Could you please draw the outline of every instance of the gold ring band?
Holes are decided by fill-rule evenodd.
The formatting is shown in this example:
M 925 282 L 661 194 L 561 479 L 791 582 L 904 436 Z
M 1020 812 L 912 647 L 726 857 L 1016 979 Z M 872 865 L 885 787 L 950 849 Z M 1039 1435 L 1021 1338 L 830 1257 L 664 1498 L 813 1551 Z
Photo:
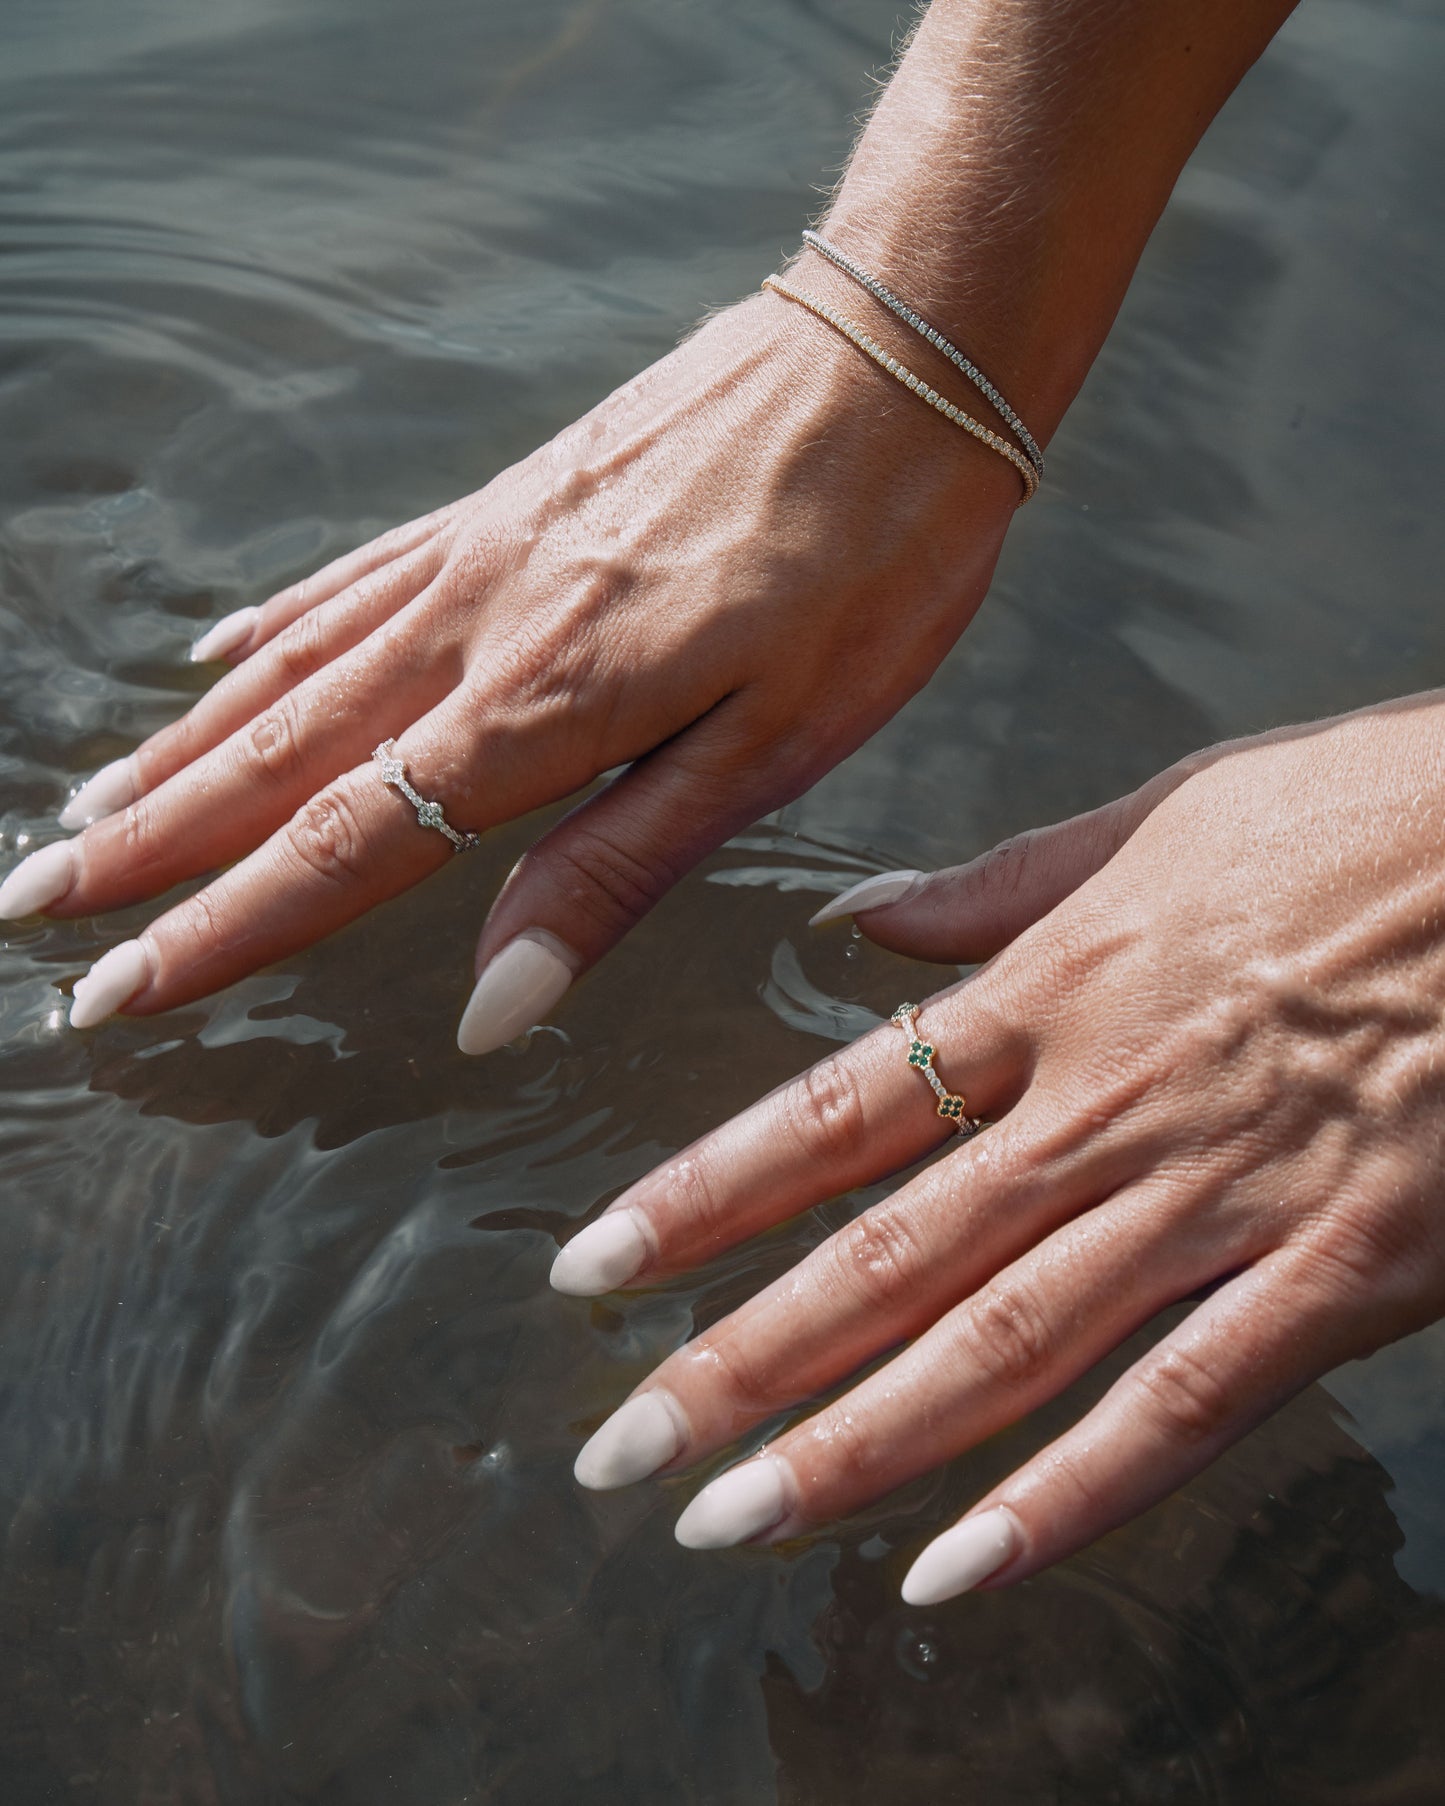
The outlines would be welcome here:
M 968 1116 L 965 1098 L 947 1090 L 933 1066 L 935 1048 L 919 1036 L 916 1022 L 919 1006 L 905 1002 L 894 1011 L 891 1019 L 909 1040 L 908 1063 L 924 1076 L 938 1099 L 937 1114 L 952 1124 L 959 1135 L 969 1138 L 977 1134 L 984 1125 L 981 1120 Z

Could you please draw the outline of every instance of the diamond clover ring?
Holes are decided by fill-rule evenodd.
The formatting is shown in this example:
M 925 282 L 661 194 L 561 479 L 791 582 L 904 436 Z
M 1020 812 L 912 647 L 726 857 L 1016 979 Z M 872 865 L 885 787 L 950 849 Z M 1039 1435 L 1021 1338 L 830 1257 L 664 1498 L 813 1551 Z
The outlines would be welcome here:
M 385 784 L 398 790 L 415 808 L 418 822 L 424 827 L 434 829 L 446 837 L 456 852 L 467 851 L 479 844 L 479 835 L 459 832 L 447 823 L 442 805 L 438 802 L 423 798 L 407 780 L 404 763 L 396 756 L 394 739 L 388 739 L 375 749 L 372 756 L 378 766 L 382 780 Z

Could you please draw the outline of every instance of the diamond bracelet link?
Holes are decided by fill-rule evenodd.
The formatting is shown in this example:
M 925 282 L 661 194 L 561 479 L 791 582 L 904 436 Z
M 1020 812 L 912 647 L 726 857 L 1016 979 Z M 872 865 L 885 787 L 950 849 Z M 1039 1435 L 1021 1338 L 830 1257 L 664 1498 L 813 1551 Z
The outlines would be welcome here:
M 1038 476 L 1033 464 L 1005 438 L 955 405 L 897 360 L 856 322 L 817 298 L 791 286 L 775 274 L 767 276 L 761 286 L 802 307 L 831 326 L 885 372 L 970 436 L 990 447 L 1017 470 L 1023 485 L 1023 502 L 1029 501 L 1038 489 Z
M 1042 451 L 1015 411 L 979 368 L 943 334 L 855 260 L 814 230 L 806 229 L 802 234 L 803 241 L 845 273 L 952 362 L 985 397 L 1019 438 L 1025 456 L 1033 467 L 1037 479 L 1042 480 L 1045 466 Z
M 469 851 L 479 844 L 480 837 L 474 833 L 457 831 L 446 821 L 443 807 L 439 802 L 423 798 L 408 781 L 404 764 L 396 755 L 394 739 L 388 739 L 374 749 L 372 756 L 378 767 L 383 783 L 399 791 L 414 808 L 420 825 L 440 832 L 452 845 L 455 852 Z

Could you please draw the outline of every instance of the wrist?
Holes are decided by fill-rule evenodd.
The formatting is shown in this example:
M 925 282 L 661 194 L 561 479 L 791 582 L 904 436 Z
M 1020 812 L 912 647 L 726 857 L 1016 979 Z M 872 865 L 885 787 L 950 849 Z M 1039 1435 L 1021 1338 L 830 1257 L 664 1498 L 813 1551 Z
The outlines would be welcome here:
M 861 137 L 823 227 L 825 234 L 895 290 L 985 369 L 1042 443 L 1052 434 L 1104 340 L 1155 221 L 1203 128 L 1289 11 L 1292 0 L 1110 0 L 935 0 Z

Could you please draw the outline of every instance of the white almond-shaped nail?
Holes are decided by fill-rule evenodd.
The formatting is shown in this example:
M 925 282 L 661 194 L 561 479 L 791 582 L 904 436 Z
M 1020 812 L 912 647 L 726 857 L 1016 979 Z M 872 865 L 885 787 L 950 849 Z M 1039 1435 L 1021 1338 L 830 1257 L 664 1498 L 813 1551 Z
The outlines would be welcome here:
M 72 1027 L 78 1029 L 94 1026 L 112 1015 L 143 988 L 150 978 L 149 956 L 142 940 L 130 940 L 112 948 L 75 984 L 69 1021 Z
M 127 756 L 109 763 L 98 771 L 76 791 L 59 814 L 59 826 L 69 830 L 80 829 L 125 807 L 135 799 L 137 786 L 131 758 Z
M 925 874 L 915 870 L 900 870 L 871 876 L 848 888 L 810 917 L 809 926 L 815 926 L 846 916 L 851 916 L 901 900 Z
M 902 1584 L 901 1595 L 906 1604 L 922 1606 L 935 1604 L 970 1590 L 1011 1560 L 1022 1546 L 1018 1523 L 1006 1509 L 997 1508 L 966 1518 L 929 1544 L 911 1567 Z
M 562 944 L 545 931 L 529 930 L 520 935 L 494 957 L 479 976 L 458 1027 L 457 1042 L 462 1052 L 478 1056 L 502 1046 L 537 1024 L 566 992 L 573 980 L 574 968 L 557 950 Z
M 206 662 L 223 658 L 238 647 L 249 637 L 260 614 L 259 607 L 249 606 L 228 614 L 197 639 L 191 647 L 189 657 L 191 662 Z
M 657 1388 L 628 1400 L 595 1432 L 577 1456 L 573 1471 L 578 1483 L 591 1490 L 608 1490 L 623 1487 L 648 1477 L 674 1459 L 683 1447 L 685 1435 L 679 1407 L 663 1389 Z
M 548 1278 L 553 1289 L 568 1295 L 586 1297 L 600 1296 L 626 1283 L 641 1269 L 649 1248 L 635 1212 L 625 1208 L 608 1212 L 574 1236 L 556 1256 Z
M 70 888 L 74 878 L 74 857 L 72 843 L 63 841 L 50 844 L 27 856 L 8 874 L 0 888 L 0 919 L 15 920 L 42 911 L 64 895 Z
M 781 1523 L 789 1510 L 788 1493 L 781 1459 L 765 1455 L 735 1467 L 712 1482 L 686 1507 L 675 1528 L 676 1541 L 688 1548 L 707 1549 L 729 1547 L 749 1539 Z

